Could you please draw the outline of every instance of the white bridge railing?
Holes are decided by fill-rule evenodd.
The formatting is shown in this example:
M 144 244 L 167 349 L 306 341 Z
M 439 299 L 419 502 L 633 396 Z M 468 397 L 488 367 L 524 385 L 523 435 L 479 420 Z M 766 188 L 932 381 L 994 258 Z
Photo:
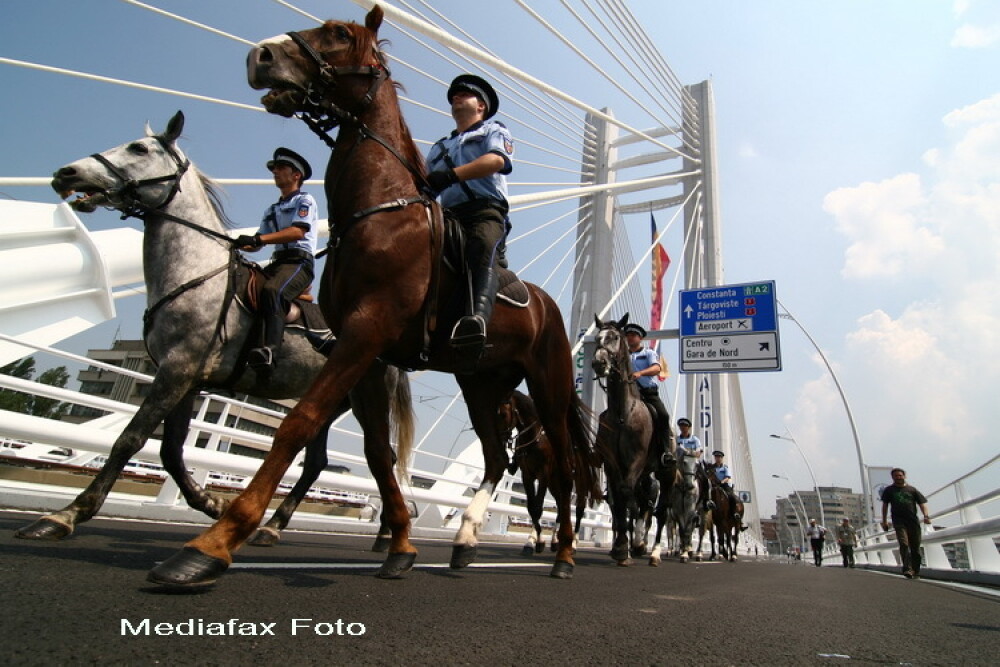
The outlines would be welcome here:
M 117 436 L 137 410 L 137 406 L 1 374 L 0 388 L 107 411 L 107 415 L 81 425 L 0 410 L 0 441 L 38 443 L 85 453 L 109 454 Z M 248 478 L 256 472 L 261 459 L 218 450 L 222 442 L 268 446 L 270 437 L 223 425 L 233 409 L 281 418 L 282 414 L 231 398 L 212 394 L 207 397 L 226 405 L 219 413 L 219 423 L 207 422 L 204 411 L 192 420 L 184 454 L 186 463 L 196 480 L 203 485 L 212 473 L 231 479 Z M 443 457 L 447 462 L 443 473 L 410 468 L 411 477 L 432 481 L 430 488 L 419 488 L 403 482 L 403 494 L 416 510 L 415 531 L 456 530 L 473 491 L 483 476 L 477 441 L 454 458 Z M 290 526 L 319 527 L 330 523 L 335 530 L 373 531 L 374 509 L 380 504 L 377 486 L 371 476 L 323 471 L 312 489 L 346 493 L 357 498 L 371 498 L 367 508 L 353 517 L 318 515 L 300 507 Z M 155 500 L 131 501 L 112 496 L 105 513 L 142 518 L 169 518 L 198 522 L 208 520 L 186 506 L 174 482 L 167 479 Z M 512 487 L 519 477 L 506 474 L 489 508 L 489 519 L 483 530 L 488 534 L 505 535 L 512 522 L 525 525 L 529 517 L 526 507 L 511 501 L 524 501 L 525 495 Z M 43 488 L 27 494 L 23 486 L 0 480 L 4 505 L 17 508 L 51 510 L 64 506 L 69 489 L 53 490 L 48 499 Z M 582 524 L 586 537 L 602 541 L 611 524 L 605 504 L 595 509 L 588 509 Z M 368 473 L 365 458 L 329 448 L 328 457 Z M 151 439 L 133 459 L 158 465 L 160 441 Z M 119 372 L 150 381 L 152 377 L 88 359 L 88 363 L 109 372 Z M 81 358 L 18 339 L 18 343 L 77 361 Z M 360 438 L 362 434 L 334 425 L 330 436 Z M 289 485 L 297 480 L 301 468 L 295 463 L 282 480 Z M 545 511 L 542 522 L 555 523 L 555 512 Z M 202 437 L 208 437 L 208 447 L 193 446 Z M 0 452 L 8 455 L 14 451 L 9 447 Z
M 940 488 L 927 496 L 933 522 L 932 526 L 925 526 L 922 539 L 923 567 L 932 570 L 937 577 L 961 579 L 963 574 L 997 575 L 993 583 L 1000 583 L 1000 552 L 996 546 L 1000 534 L 1000 489 L 995 488 L 996 469 L 991 470 L 1000 459 L 999 453 L 981 466 Z M 900 561 L 894 530 L 883 531 L 877 526 L 870 526 L 861 532 L 861 545 L 856 551 L 858 563 L 879 566 L 899 567 Z M 965 490 L 974 480 L 993 489 L 972 497 Z M 880 516 L 881 506 L 880 502 L 875 513 Z M 837 552 L 835 543 L 829 551 Z

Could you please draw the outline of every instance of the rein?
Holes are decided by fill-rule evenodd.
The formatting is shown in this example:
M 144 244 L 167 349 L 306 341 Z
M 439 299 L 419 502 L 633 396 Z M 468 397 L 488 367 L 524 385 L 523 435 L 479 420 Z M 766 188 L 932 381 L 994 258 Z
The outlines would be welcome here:
M 303 111 L 296 114 L 332 151 L 336 149 L 336 141 L 329 136 L 329 131 L 339 126 L 341 133 L 347 126 L 355 129 L 356 137 L 341 163 L 340 171 L 329 179 L 328 198 L 335 199 L 341 177 L 346 171 L 355 152 L 366 139 L 372 139 L 387 150 L 415 179 L 423 192 L 430 192 L 430 187 L 423 172 L 395 147 L 365 124 L 359 116 L 371 106 L 382 84 L 390 80 L 391 74 L 378 50 L 374 49 L 376 65 L 358 66 L 330 66 L 299 32 L 286 33 L 300 49 L 318 67 L 318 77 L 304 89 Z M 346 234 L 356 223 L 374 214 L 401 210 L 413 204 L 422 204 L 425 208 L 433 210 L 433 200 L 419 193 L 414 196 L 400 198 L 357 211 L 344 221 L 329 221 L 330 235 L 327 248 L 335 252 Z M 360 100 L 355 114 L 328 100 L 328 93 L 339 86 L 339 78 L 345 76 L 367 76 L 373 79 L 365 94 Z M 425 309 L 423 343 L 419 358 L 423 364 L 430 359 L 431 333 L 436 325 L 437 313 L 436 295 L 439 276 L 436 262 L 431 262 L 434 267 L 429 292 L 429 306 Z M 438 244 L 435 216 L 429 214 L 431 257 L 437 256 Z
M 349 150 L 342 169 L 346 168 L 354 152 L 365 139 L 372 139 L 389 151 L 425 188 L 429 187 L 422 172 L 396 148 L 368 127 L 358 116 L 372 104 L 381 85 L 390 79 L 391 73 L 382 62 L 381 56 L 376 50 L 377 65 L 359 66 L 330 66 L 299 32 L 288 32 L 287 34 L 318 68 L 319 74 L 316 81 L 311 81 L 304 91 L 305 98 L 303 102 L 305 110 L 296 114 L 332 151 L 335 147 L 335 140 L 330 137 L 329 131 L 339 126 L 350 126 L 356 128 L 358 138 Z M 370 76 L 372 80 L 367 92 L 360 100 L 357 113 L 351 113 L 327 99 L 327 93 L 338 88 L 340 76 Z M 346 223 L 347 228 L 356 221 L 374 213 L 393 209 L 394 201 L 355 213 Z M 414 197 L 407 200 L 408 204 L 428 201 L 423 197 Z M 335 194 L 340 174 L 334 179 L 331 193 Z M 331 246 L 335 242 L 331 234 Z
M 180 181 L 191 165 L 189 160 L 182 160 L 175 150 L 157 134 L 156 139 L 178 166 L 174 173 L 159 177 L 137 180 L 131 179 L 103 155 L 96 153 L 90 156 L 111 172 L 121 183 L 120 187 L 108 192 L 122 200 L 123 206 L 117 209 L 121 211 L 123 220 L 132 217 L 142 220 L 145 225 L 151 217 L 176 223 L 198 232 L 224 245 L 230 253 L 226 263 L 178 286 L 145 309 L 143 316 L 143 336 L 145 340 L 152 326 L 155 314 L 163 307 L 186 292 L 199 286 L 224 271 L 228 271 L 231 276 L 237 260 L 237 250 L 233 240 L 227 235 L 205 227 L 161 210 L 169 204 L 180 190 Z M 138 189 L 147 186 L 171 181 L 173 185 L 163 201 L 155 205 L 147 204 L 140 199 Z M 235 295 L 235 291 L 231 284 L 227 290 L 213 336 L 222 339 L 226 313 Z

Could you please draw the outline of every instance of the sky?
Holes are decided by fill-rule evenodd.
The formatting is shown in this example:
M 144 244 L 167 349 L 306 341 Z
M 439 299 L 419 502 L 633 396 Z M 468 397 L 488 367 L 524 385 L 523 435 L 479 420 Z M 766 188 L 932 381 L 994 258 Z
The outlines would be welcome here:
M 1000 383 L 1000 103 L 1000 5 L 974 0 L 703 1 L 631 0 L 629 8 L 683 84 L 711 80 L 714 96 L 726 284 L 774 280 L 779 300 L 823 350 L 846 393 L 867 465 L 905 467 L 912 483 L 928 494 L 997 455 L 1000 419 L 992 392 Z M 267 178 L 263 165 L 275 145 L 291 146 L 322 165 L 324 147 L 298 123 L 254 111 L 92 82 L 0 63 L 0 85 L 5 92 L 0 129 L 0 176 L 46 176 L 65 163 L 138 137 L 147 119 L 158 130 L 179 107 L 188 116 L 182 148 L 211 177 Z M 66 68 L 255 105 L 261 94 L 245 85 L 245 44 L 178 23 L 120 0 L 37 0 L 6 5 L 0 31 L 0 57 Z M 793 321 L 781 320 L 782 371 L 740 374 L 761 516 L 770 516 L 776 496 L 812 487 L 811 468 L 818 484 L 860 488 L 856 449 L 845 407 L 821 357 Z M 449 1 L 432 4 L 515 66 L 597 108 L 611 108 L 618 117 L 643 129 L 655 124 L 554 39 L 514 1 L 497 0 L 484 22 L 481 3 Z M 151 4 L 251 41 L 314 24 L 283 5 L 265 0 L 160 0 Z M 399 64 L 392 71 L 414 103 L 403 106 L 415 138 L 432 141 L 450 130 L 441 84 Z M 577 168 L 579 153 L 522 122 L 522 114 L 512 110 L 507 121 L 518 143 L 517 159 Z M 139 337 L 141 306 L 121 303 L 119 319 L 66 341 L 70 352 L 108 346 L 113 336 Z M 446 81 L 460 71 L 387 26 L 388 52 Z M 251 227 L 274 196 L 273 187 L 227 187 L 229 217 Z M 295 5 L 319 17 L 362 20 L 364 11 L 349 1 L 303 0 Z M 530 4 L 582 46 L 589 41 L 554 0 Z M 414 390 L 432 420 L 451 395 L 424 375 Z M 525 267 L 556 232 L 545 231 L 512 248 L 512 268 Z M 574 176 L 519 164 L 511 182 L 571 182 Z M 49 188 L 0 186 L 0 197 L 56 203 Z M 449 417 L 455 435 L 435 436 L 442 453 L 471 439 L 460 417 Z M 547 222 L 555 213 L 526 212 L 515 219 L 515 236 Z M 135 224 L 101 212 L 83 220 L 91 230 Z M 666 280 L 681 266 L 679 230 L 670 230 L 665 246 L 675 261 Z M 553 262 L 538 262 L 523 276 L 540 283 Z M 648 236 L 648 215 L 629 222 L 635 240 Z M 676 345 L 664 355 L 676 366 Z M 678 321 L 674 301 L 666 322 Z M 585 46 L 602 63 L 611 59 Z M 515 184 L 511 193 L 534 191 Z

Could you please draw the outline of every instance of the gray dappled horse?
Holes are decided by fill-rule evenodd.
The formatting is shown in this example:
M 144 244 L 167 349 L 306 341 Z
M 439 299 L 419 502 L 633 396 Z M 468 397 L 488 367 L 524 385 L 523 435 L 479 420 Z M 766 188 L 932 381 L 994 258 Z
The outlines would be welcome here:
M 210 182 L 190 163 L 176 145 L 185 120 L 179 111 L 160 135 L 147 128 L 145 137 L 67 165 L 56 171 L 51 185 L 64 199 L 78 192 L 80 196 L 69 203 L 77 211 L 88 214 L 101 205 L 144 220 L 144 268 L 148 305 L 144 318 L 144 340 L 157 369 L 146 399 L 115 442 L 105 465 L 86 489 L 69 505 L 16 531 L 17 537 L 32 539 L 60 539 L 72 533 L 76 525 L 95 516 L 129 459 L 137 453 L 162 420 L 165 428 L 160 453 L 165 470 L 173 477 L 190 506 L 218 519 L 229 501 L 204 489 L 194 481 L 183 463 L 183 447 L 197 390 L 204 388 L 223 388 L 271 399 L 297 398 L 305 392 L 326 361 L 301 332 L 287 328 L 281 353 L 270 377 L 262 378 L 244 364 L 244 347 L 255 330 L 253 316 L 233 297 L 236 270 L 248 268 L 225 233 L 224 217 Z M 403 464 L 412 439 L 413 420 L 407 374 L 376 363 L 361 384 L 370 390 L 364 403 L 354 401 L 354 411 L 368 438 L 371 433 L 389 433 L 385 412 L 391 404 Z M 273 542 L 326 463 L 326 427 L 309 446 L 300 480 L 258 537 L 265 543 Z M 341 415 L 352 405 L 344 400 L 334 417 Z
M 598 379 L 605 379 L 608 408 L 600 414 L 597 446 L 604 462 L 614 538 L 610 556 L 622 566 L 630 564 L 630 554 L 636 558 L 645 554 L 646 539 L 655 499 L 653 473 L 658 470 L 656 449 L 653 445 L 654 419 L 648 407 L 642 402 L 635 381 L 631 378 L 632 368 L 629 353 L 623 330 L 628 321 L 627 313 L 621 320 L 603 322 L 596 317 L 596 348 L 592 365 Z
M 692 554 L 692 539 L 695 528 L 703 523 L 704 517 L 699 511 L 700 487 L 696 478 L 696 471 L 701 459 L 697 456 L 687 454 L 683 448 L 679 448 L 678 454 L 680 458 L 677 462 L 677 468 L 673 485 L 670 491 L 669 502 L 669 512 L 673 523 L 676 528 L 679 542 L 679 556 L 682 563 L 688 561 Z

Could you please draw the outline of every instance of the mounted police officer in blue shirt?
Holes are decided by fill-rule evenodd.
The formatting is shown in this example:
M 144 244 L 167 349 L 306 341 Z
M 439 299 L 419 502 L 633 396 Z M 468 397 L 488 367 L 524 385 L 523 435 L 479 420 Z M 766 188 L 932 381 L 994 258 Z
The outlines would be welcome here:
M 491 85 L 479 76 L 463 73 L 452 81 L 446 94 L 457 129 L 433 145 L 427 156 L 429 171 L 427 179 L 431 191 L 464 228 L 466 260 L 470 275 L 471 293 L 471 312 L 460 318 L 452 330 L 450 344 L 469 359 L 477 360 L 484 349 L 487 327 L 494 307 L 498 280 L 497 271 L 508 226 L 507 217 L 508 209 L 506 175 L 512 171 L 513 140 L 509 131 L 501 122 L 492 119 L 499 107 L 499 98 Z
M 261 290 L 258 310 L 262 320 L 262 344 L 249 352 L 248 363 L 259 369 L 271 369 L 277 357 L 282 343 L 286 315 L 291 302 L 310 287 L 314 276 L 314 258 L 317 240 L 317 204 L 312 196 L 301 190 L 302 184 L 312 176 L 311 166 L 302 156 L 285 147 L 278 147 L 273 154 L 273 158 L 266 163 L 282 196 L 277 202 L 268 207 L 256 235 L 240 235 L 235 241 L 236 246 L 255 251 L 266 245 L 276 245 L 271 263 L 263 269 L 266 281 Z
M 658 460 L 662 466 L 666 467 L 674 465 L 673 449 L 670 443 L 671 435 L 669 414 L 660 398 L 657 383 L 657 379 L 661 369 L 658 356 L 650 348 L 642 346 L 642 340 L 647 334 L 644 328 L 634 323 L 628 323 L 623 328 L 628 347 L 633 371 L 631 379 L 637 383 L 641 400 L 653 409 L 656 416 L 654 427 Z

